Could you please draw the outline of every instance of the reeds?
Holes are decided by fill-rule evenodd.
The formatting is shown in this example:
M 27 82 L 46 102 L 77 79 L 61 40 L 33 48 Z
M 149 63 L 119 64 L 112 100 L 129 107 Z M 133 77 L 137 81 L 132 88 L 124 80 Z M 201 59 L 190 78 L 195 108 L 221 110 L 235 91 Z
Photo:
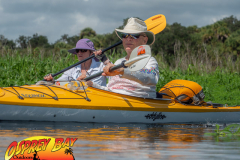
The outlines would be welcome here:
M 164 55 L 164 52 L 160 51 L 156 56 L 156 60 L 157 59 L 159 63 L 159 67 L 164 69 L 167 68 L 173 71 L 179 70 L 186 71 L 190 68 L 195 71 L 195 72 L 200 74 L 205 73 L 209 73 L 209 74 L 214 72 L 218 69 L 222 70 L 226 72 L 232 72 L 230 73 L 236 72 L 240 73 L 240 58 L 239 56 L 232 53 L 219 53 L 219 52 L 218 48 L 214 48 L 208 49 L 207 48 L 206 44 L 202 44 L 199 48 L 198 51 L 194 51 L 190 48 L 188 44 L 182 44 L 178 41 L 175 43 L 174 50 L 174 55 L 172 59 L 171 63 L 167 62 L 167 61 Z M 181 49 L 183 45 L 184 45 L 183 49 Z

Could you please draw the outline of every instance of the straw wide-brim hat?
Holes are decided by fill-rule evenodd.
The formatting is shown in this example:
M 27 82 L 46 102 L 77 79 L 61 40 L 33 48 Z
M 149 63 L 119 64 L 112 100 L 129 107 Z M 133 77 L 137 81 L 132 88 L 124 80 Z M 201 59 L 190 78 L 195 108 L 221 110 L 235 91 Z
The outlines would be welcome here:
M 148 42 L 147 43 L 148 45 L 152 45 L 155 41 L 155 34 L 152 32 L 147 30 L 147 27 L 144 21 L 140 20 L 141 19 L 130 17 L 132 18 L 129 18 L 127 23 L 123 30 L 119 29 L 115 29 L 115 31 L 118 37 L 122 40 L 122 39 L 121 33 L 127 33 L 131 34 L 144 33 L 146 34 L 148 38 Z

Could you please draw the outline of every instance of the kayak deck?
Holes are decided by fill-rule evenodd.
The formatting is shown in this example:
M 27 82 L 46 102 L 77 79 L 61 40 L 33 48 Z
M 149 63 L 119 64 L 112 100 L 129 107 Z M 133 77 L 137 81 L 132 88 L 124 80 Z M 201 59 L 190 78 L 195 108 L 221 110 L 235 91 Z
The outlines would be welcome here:
M 206 106 L 186 105 L 180 103 L 176 103 L 169 99 L 162 99 L 158 98 L 154 99 L 129 96 L 107 91 L 89 87 L 83 90 L 71 90 L 64 86 L 59 86 L 53 85 L 49 86 L 43 85 L 25 85 L 23 86 L 19 86 L 7 87 L 0 89 L 0 104 L 15 105 L 28 106 L 51 107 L 59 108 L 80 109 L 107 110 L 115 110 L 138 111 L 168 112 L 240 112 L 240 106 L 226 106 L 220 107 L 216 104 Z

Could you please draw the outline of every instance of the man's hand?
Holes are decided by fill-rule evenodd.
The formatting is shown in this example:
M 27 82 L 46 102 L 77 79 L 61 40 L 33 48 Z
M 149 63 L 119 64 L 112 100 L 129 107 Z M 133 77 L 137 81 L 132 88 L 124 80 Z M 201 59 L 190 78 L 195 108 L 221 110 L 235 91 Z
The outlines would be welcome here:
M 113 76 L 121 74 L 122 76 L 124 73 L 124 68 L 120 68 L 110 72 L 110 68 L 111 68 L 116 65 L 109 63 L 103 68 L 103 71 L 102 75 L 105 76 Z

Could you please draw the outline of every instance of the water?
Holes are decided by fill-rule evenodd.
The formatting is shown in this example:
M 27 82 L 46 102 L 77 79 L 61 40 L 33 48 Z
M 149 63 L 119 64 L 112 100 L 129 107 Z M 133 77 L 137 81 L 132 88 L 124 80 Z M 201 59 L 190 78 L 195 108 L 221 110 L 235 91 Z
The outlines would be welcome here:
M 76 160 L 89 159 L 99 159 L 103 160 L 108 159 L 135 159 L 139 160 L 150 159 L 169 159 L 167 160 L 183 159 L 240 159 L 240 136 L 227 136 L 223 137 L 219 136 L 208 136 L 204 133 L 214 133 L 215 125 L 180 124 L 148 125 L 150 124 L 116 124 L 86 123 L 38 122 L 32 122 L 24 121 L 20 122 L 10 121 L 0 121 L 0 159 L 4 159 L 6 150 L 10 144 L 14 141 L 18 142 L 26 138 L 36 136 L 47 136 L 55 138 L 78 138 L 72 147 L 74 156 Z M 222 125 L 220 129 L 225 128 Z

